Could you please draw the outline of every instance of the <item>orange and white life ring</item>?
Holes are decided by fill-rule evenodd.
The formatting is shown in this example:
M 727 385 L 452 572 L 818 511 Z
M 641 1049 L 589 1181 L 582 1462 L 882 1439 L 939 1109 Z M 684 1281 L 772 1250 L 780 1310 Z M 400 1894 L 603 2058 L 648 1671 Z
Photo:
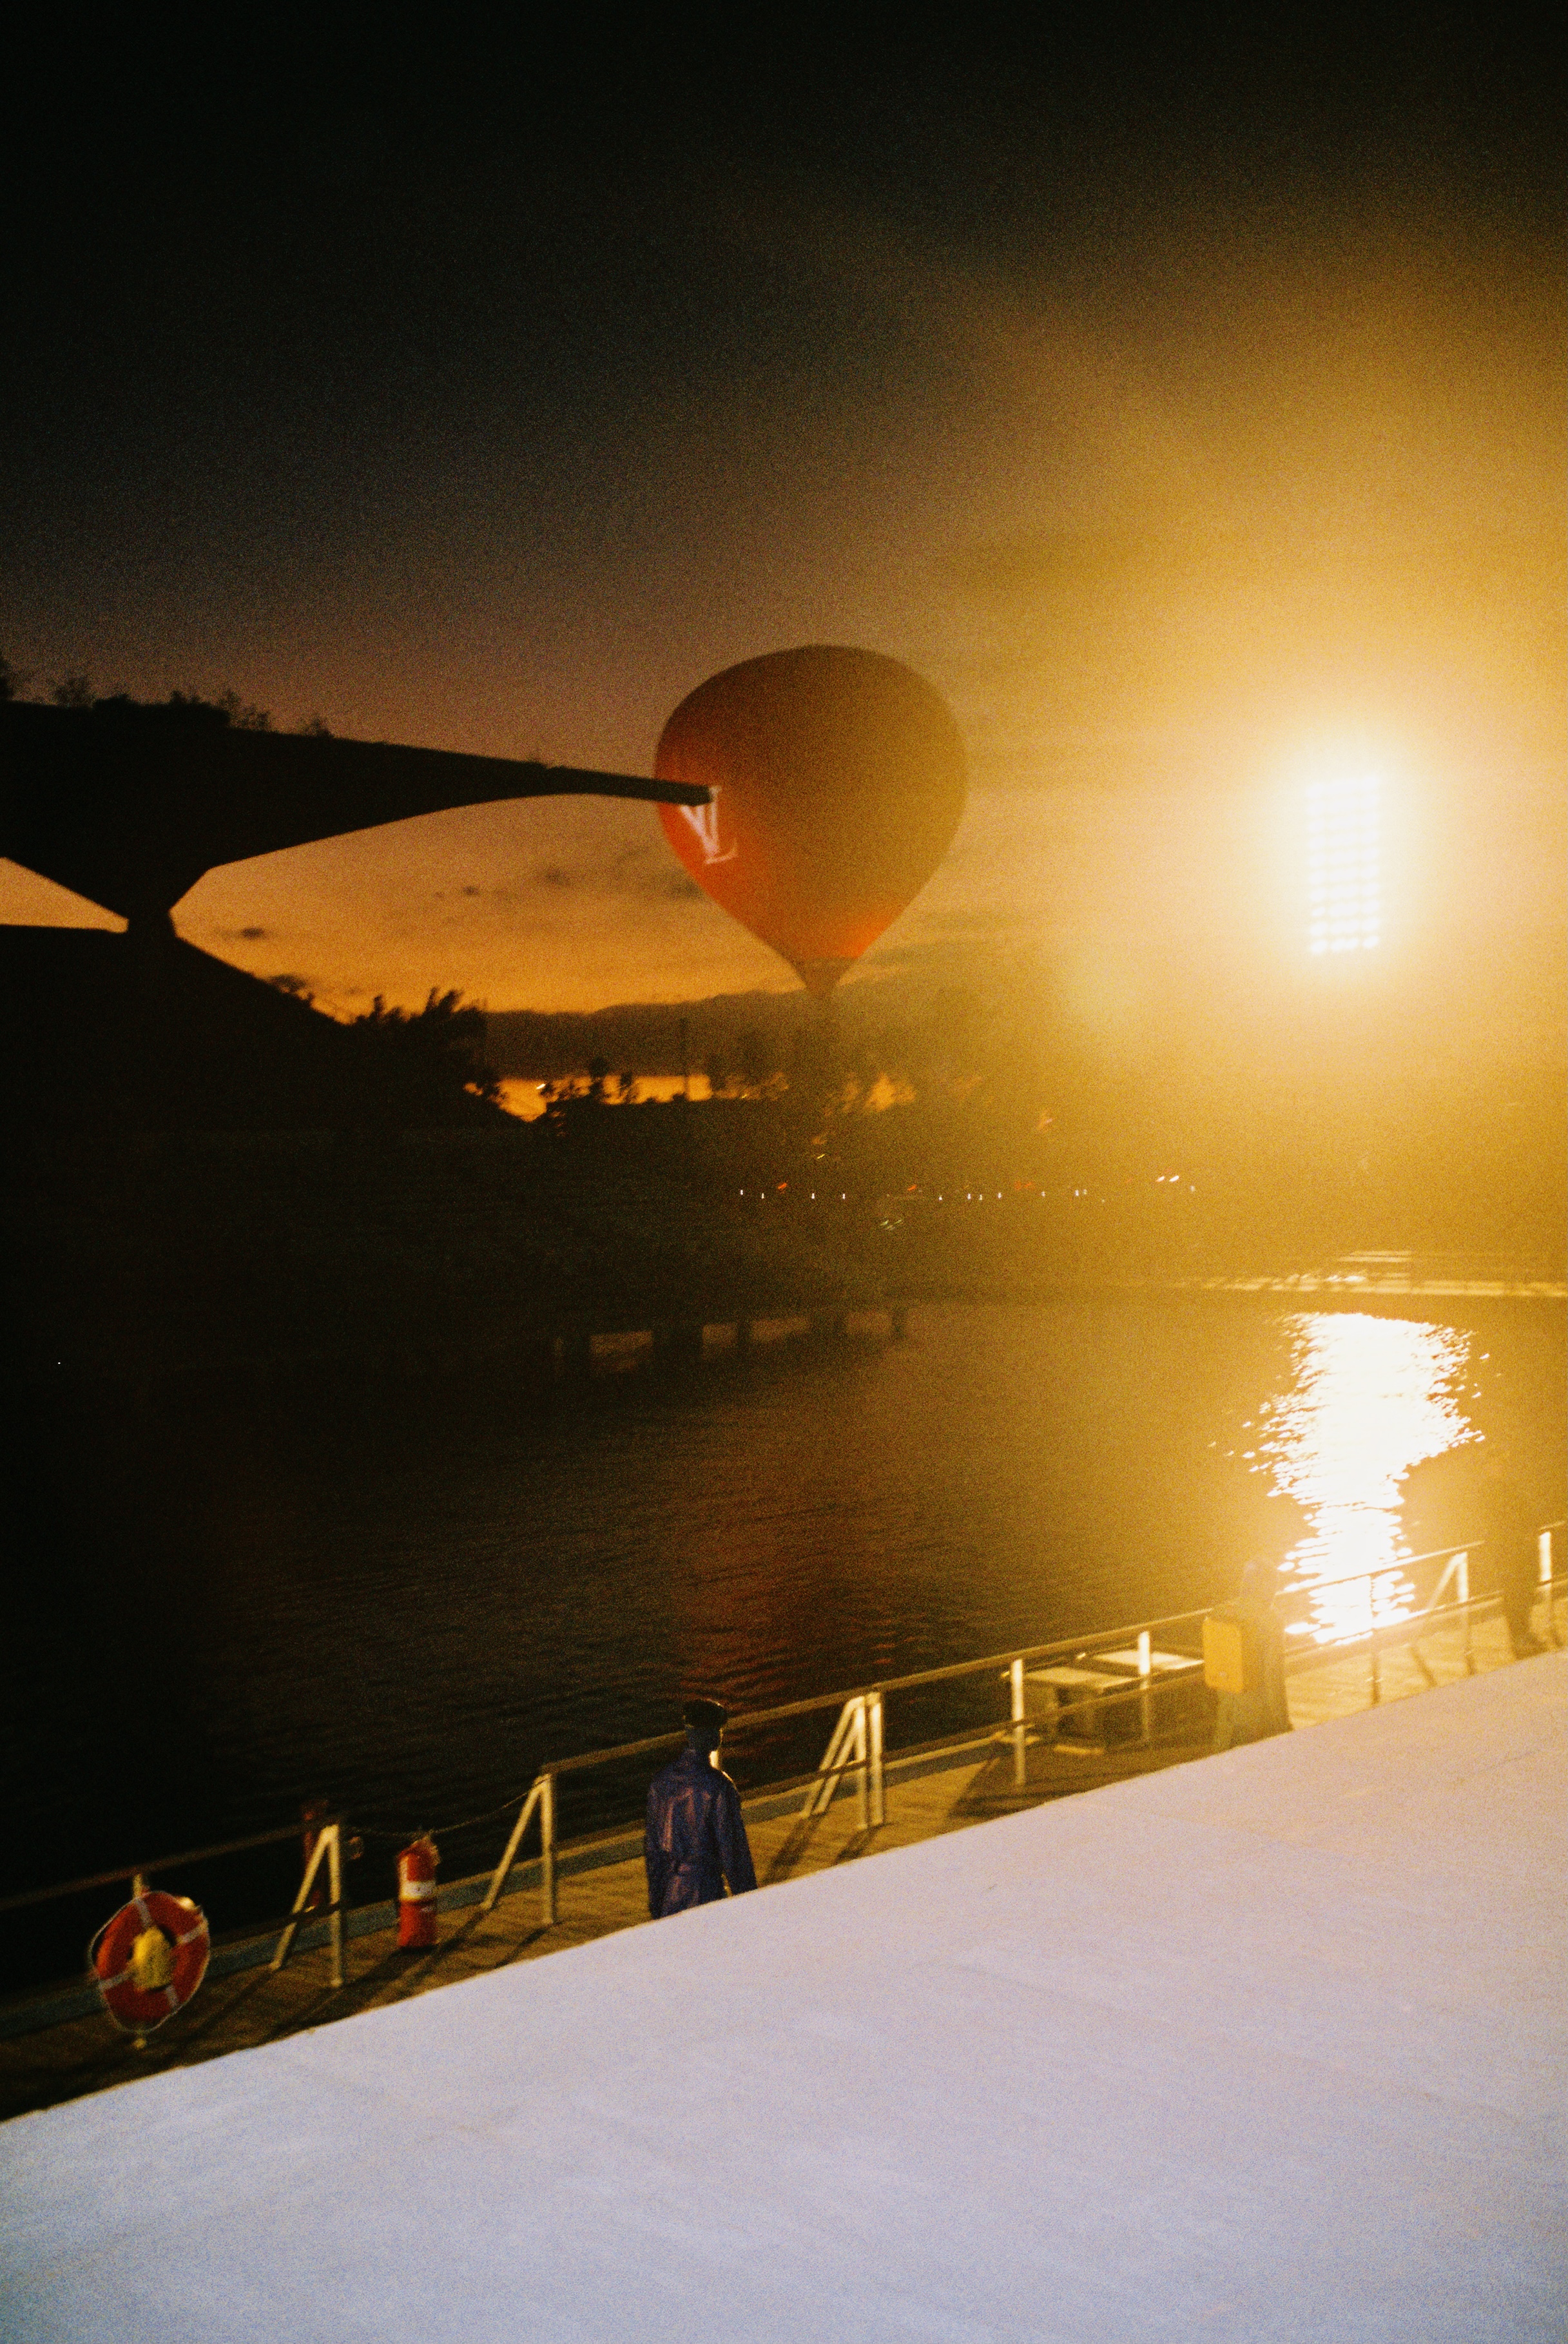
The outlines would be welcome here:
M 210 1952 L 209 1926 L 200 1909 L 189 1899 L 146 1888 L 113 1915 L 93 1942 L 88 1956 L 102 1999 L 112 2019 L 126 2032 L 143 2035 L 164 2022 L 191 1999 L 205 1976 Z

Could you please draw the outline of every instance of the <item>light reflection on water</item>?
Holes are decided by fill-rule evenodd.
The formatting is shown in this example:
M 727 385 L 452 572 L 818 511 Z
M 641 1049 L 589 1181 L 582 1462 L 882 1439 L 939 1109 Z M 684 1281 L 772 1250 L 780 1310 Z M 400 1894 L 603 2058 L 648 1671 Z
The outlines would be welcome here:
M 1563 1513 L 1563 1399 L 1561 1315 L 1520 1307 L 1456 1328 L 1388 1318 L 1103 1298 L 1033 1307 L 942 1301 L 914 1307 L 904 1343 L 803 1346 L 690 1373 L 610 1378 L 500 1422 L 409 1424 L 373 1439 L 349 1421 L 304 1443 L 261 1420 L 213 1430 L 210 1440 L 39 1488 L 28 1567 L 12 1594 L 30 1662 L 9 1689 L 5 1763 L 31 1881 L 103 1867 L 131 1852 L 214 1843 L 288 1821 L 306 1794 L 329 1793 L 368 1832 L 485 1814 L 550 1760 L 664 1731 L 694 1690 L 747 1710 L 1201 1607 L 1232 1594 L 1249 1554 L 1283 1549 L 1271 1480 L 1300 1502 L 1294 1585 L 1401 1558 L 1396 1482 L 1411 1462 L 1477 1437 L 1507 1456 L 1538 1521 Z M 634 1781 L 583 1774 L 562 1814 L 568 1834 L 622 1821 L 642 1794 Z M 171 1709 L 181 1765 L 127 1768 L 149 1682 Z M 451 1877 L 500 1854 L 490 1826 L 442 1845 Z M 901 1700 L 889 1730 L 911 1742 L 946 1725 L 934 1709 Z M 810 1717 L 779 1773 L 815 1763 L 827 1733 Z M 1335 1623 L 1325 1591 L 1313 1629 Z
M 1481 1438 L 1463 1410 L 1462 1390 L 1472 1339 L 1455 1328 L 1348 1312 L 1296 1316 L 1286 1323 L 1293 1372 L 1291 1384 L 1270 1402 L 1256 1450 L 1278 1490 L 1300 1506 L 1307 1530 L 1284 1563 L 1285 1584 L 1320 1586 L 1298 1631 L 1321 1642 L 1363 1632 L 1370 1622 L 1367 1586 L 1324 1587 L 1318 1584 L 1409 1559 L 1400 1515 L 1401 1480 L 1417 1463 Z M 1410 1615 L 1416 1590 L 1402 1572 L 1375 1581 L 1375 1619 L 1391 1624 Z

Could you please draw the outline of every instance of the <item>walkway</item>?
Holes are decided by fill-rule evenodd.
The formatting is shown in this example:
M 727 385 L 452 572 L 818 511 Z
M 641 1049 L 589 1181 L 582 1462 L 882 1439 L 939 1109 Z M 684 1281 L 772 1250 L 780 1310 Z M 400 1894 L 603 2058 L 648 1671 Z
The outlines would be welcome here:
M 645 1887 L 640 1854 L 619 1860 L 565 1873 L 556 1925 L 541 1926 L 536 1895 L 515 1892 L 485 1916 L 473 1900 L 440 1915 L 439 1945 L 430 1953 L 399 1952 L 391 1926 L 349 1941 L 347 1985 L 332 1990 L 326 1946 L 298 1953 L 277 1977 L 261 1965 L 209 1977 L 190 2010 L 137 2050 L 97 2012 L 0 2043 L 0 2118 L 266 2044 L 646 1924 Z M 808 1823 L 793 1813 L 757 1819 L 756 1808 L 777 1804 L 763 1796 L 751 1803 L 749 1828 L 761 1883 L 774 1884 L 1209 1754 L 1207 1743 L 1167 1740 L 1151 1749 L 1031 1745 L 1026 1790 L 1015 1788 L 1010 1744 L 961 1753 L 964 1762 L 911 1776 L 890 1763 L 887 1821 L 876 1831 L 861 1831 L 849 1795 Z M 1363 1656 L 1324 1661 L 1291 1675 L 1289 1691 L 1293 1723 L 1304 1726 L 1353 1714 L 1370 1705 L 1370 1662 Z M 1407 1650 L 1384 1651 L 1380 1659 L 1381 1696 L 1386 1703 L 1465 1676 L 1462 1631 L 1456 1623 L 1427 1634 L 1419 1646 L 1425 1670 Z M 1512 1663 L 1504 1622 L 1492 1616 L 1473 1629 L 1472 1660 L 1481 1673 Z
M 119 2344 L 256 2344 L 281 2334 L 312 2344 L 410 2334 L 551 2344 L 930 2339 L 1233 2339 L 1235 2344 L 1477 2344 L 1560 2336 L 1568 2305 L 1563 2251 L 1564 1656 L 1556 1653 L 1268 1743 L 992 1822 L 489 1976 L 0 2127 L 2 2325 L 14 2344 L 57 2344 L 112 2329 Z

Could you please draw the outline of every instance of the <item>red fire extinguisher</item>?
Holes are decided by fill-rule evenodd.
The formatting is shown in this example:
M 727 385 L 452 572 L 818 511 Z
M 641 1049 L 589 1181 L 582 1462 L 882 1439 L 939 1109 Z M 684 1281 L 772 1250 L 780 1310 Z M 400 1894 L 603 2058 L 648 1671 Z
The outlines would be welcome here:
M 433 1947 L 437 1942 L 437 1892 L 436 1876 L 440 1849 L 427 1834 L 413 1841 L 398 1857 L 399 1949 Z

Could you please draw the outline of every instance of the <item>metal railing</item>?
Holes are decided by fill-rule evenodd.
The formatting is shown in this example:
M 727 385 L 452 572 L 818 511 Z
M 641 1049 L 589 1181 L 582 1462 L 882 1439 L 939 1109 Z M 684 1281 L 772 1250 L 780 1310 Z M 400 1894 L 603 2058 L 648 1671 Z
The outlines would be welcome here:
M 114 1867 L 71 1881 L 0 1897 L 0 1914 L 37 1906 L 103 1887 L 124 1884 L 133 1895 L 157 1874 L 188 1871 L 192 1866 L 313 1835 L 313 1844 L 290 1912 L 283 1922 L 268 1970 L 277 1974 L 288 1961 L 301 1923 L 328 1922 L 331 1957 L 331 1985 L 339 1988 L 344 1982 L 343 1818 L 334 1815 L 203 1847 Z M 310 1905 L 311 1895 L 324 1861 L 329 1873 L 329 1899 L 325 1904 Z M 254 1925 L 252 1935 L 264 1938 L 272 1932 L 268 1925 Z
M 887 1771 L 940 1753 L 1010 1743 L 1015 1789 L 1027 1787 L 1028 1744 L 1037 1736 L 1028 1712 L 1028 1682 L 1055 1662 L 1100 1663 L 1098 1681 L 1075 1699 L 1057 1696 L 1050 1722 L 1052 1741 L 1069 1719 L 1102 1725 L 1108 1713 L 1138 1703 L 1138 1743 L 1154 1744 L 1156 1703 L 1201 1677 L 1201 1652 L 1179 1648 L 1212 1607 L 998 1653 L 732 1716 L 725 1730 L 733 1736 L 829 1709 L 838 1713 L 818 1768 L 803 1781 L 802 1822 L 825 1814 L 847 1776 L 852 1778 L 858 1829 L 877 1830 L 885 1823 Z M 1367 1583 L 1369 1626 L 1287 1653 L 1291 1673 L 1370 1649 L 1371 1702 L 1381 1699 L 1381 1653 L 1391 1644 L 1410 1644 L 1445 1621 L 1462 1621 L 1466 1672 L 1473 1672 L 1472 1619 L 1501 1608 L 1500 1594 L 1470 1595 L 1470 1559 L 1484 1542 L 1472 1541 L 1330 1580 L 1319 1580 L 1280 1591 L 1280 1607 L 1309 1601 L 1322 1590 Z M 561 1775 L 676 1750 L 684 1735 L 673 1732 L 573 1755 L 541 1768 L 530 1789 L 481 1904 L 489 1914 L 504 1893 L 531 1820 L 539 1818 L 541 1921 L 547 1927 L 558 1921 L 557 1781 Z M 885 1705 L 889 1695 L 996 1672 L 1008 1686 L 1007 1720 L 889 1752 Z M 1377 1619 L 1377 1583 L 1420 1571 L 1423 1565 L 1440 1566 L 1427 1602 L 1392 1621 Z M 1554 1547 L 1565 1526 L 1555 1522 L 1538 1532 L 1540 1589 L 1547 1597 L 1548 1633 L 1558 1642 L 1552 1610 L 1559 1581 L 1553 1571 Z M 792 1788 L 788 1783 L 767 1786 L 767 1796 L 783 1797 Z M 1440 1601 L 1451 1585 L 1457 1591 L 1452 1601 Z M 1430 1683 L 1437 1682 L 1415 1654 Z
M 342 1865 L 342 1835 L 339 1819 L 315 1824 L 315 1841 L 291 1912 L 269 1965 L 270 1974 L 277 1974 L 288 1960 L 324 1857 L 328 1863 L 329 1888 L 328 1906 L 331 1955 L 330 1984 L 336 1989 L 344 1985 Z
M 1014 1788 L 1027 1790 L 1029 1743 L 1058 1740 L 1063 1724 L 1084 1720 L 1101 1736 L 1108 1718 L 1137 1703 L 1137 1743 L 1154 1746 L 1158 1702 L 1199 1680 L 1203 1669 L 1197 1632 L 1209 1606 L 1156 1620 L 1006 1651 L 733 1715 L 727 1730 L 736 1735 L 835 1709 L 836 1716 L 819 1765 L 809 1774 L 765 1786 L 754 1796 L 788 1803 L 799 1796 L 802 1823 L 824 1815 L 850 1777 L 860 1832 L 880 1829 L 886 1821 L 888 1773 L 952 1761 L 966 1751 L 1010 1746 Z M 1381 1699 L 1381 1654 L 1391 1645 L 1409 1645 L 1429 1682 L 1437 1682 L 1414 1647 L 1434 1626 L 1460 1621 L 1465 1669 L 1473 1672 L 1472 1622 L 1502 1607 L 1499 1593 L 1470 1594 L 1470 1563 L 1481 1541 L 1281 1590 L 1277 1602 L 1286 1610 L 1331 1590 L 1366 1585 L 1367 1625 L 1287 1652 L 1290 1673 L 1368 1651 L 1371 1702 Z M 685 1737 L 673 1731 L 556 1760 L 538 1770 L 479 1904 L 488 1915 L 505 1892 L 531 1822 L 539 1825 L 541 1919 L 547 1927 L 559 1919 L 558 1784 L 561 1776 L 674 1751 Z M 280 1929 L 268 1968 L 275 1975 L 289 1959 L 301 1925 L 328 1923 L 333 1987 L 344 1985 L 344 1818 L 321 1817 L 294 1903 Z M 888 1697 L 991 1674 L 1007 1686 L 1007 1716 L 889 1751 L 885 1707 Z M 0 1898 L 0 1914 L 298 1839 L 303 1827 L 297 1824 L 174 1855 L 116 1866 L 73 1881 Z M 1553 1608 L 1565 1581 L 1554 1566 L 1565 1524 L 1556 1521 L 1538 1532 L 1539 1592 L 1545 1595 L 1548 1638 L 1561 1645 Z M 1380 1620 L 1378 1584 L 1422 1571 L 1435 1567 L 1426 1602 Z M 328 1868 L 329 1900 L 312 1908 L 310 1900 L 323 1864 Z M 1030 1684 L 1051 1695 L 1031 1719 Z M 263 1923 L 252 1934 L 265 1939 L 271 1926 Z
M 1472 1541 L 1462 1546 L 1443 1548 L 1329 1580 L 1316 1580 L 1281 1590 L 1274 1600 L 1278 1607 L 1311 1603 L 1319 1595 L 1337 1588 L 1367 1587 L 1367 1620 L 1338 1636 L 1304 1642 L 1286 1658 L 1292 1674 L 1333 1656 L 1347 1657 L 1364 1648 L 1368 1655 L 1370 1703 L 1378 1706 L 1381 1698 L 1381 1652 L 1391 1646 L 1406 1645 L 1430 1685 L 1437 1682 L 1416 1647 L 1419 1638 L 1439 1624 L 1457 1619 L 1462 1624 L 1462 1657 L 1467 1674 L 1475 1673 L 1472 1629 L 1475 1619 L 1502 1610 L 1505 1600 L 1499 1591 L 1471 1596 L 1471 1557 L 1485 1550 L 1486 1541 Z M 1555 1521 L 1536 1532 L 1537 1572 L 1535 1601 L 1545 1596 L 1545 1624 L 1549 1642 L 1558 1643 L 1553 1607 L 1555 1597 L 1554 1551 L 1566 1524 Z M 1424 1604 L 1400 1608 L 1393 1617 L 1379 1618 L 1378 1586 L 1386 1581 L 1408 1578 L 1424 1566 L 1440 1566 Z M 1454 1592 L 1447 1603 L 1441 1600 L 1452 1584 Z
M 1013 1745 L 1015 1783 L 1025 1784 L 1028 1729 L 1025 1683 L 1030 1665 L 1103 1654 L 1126 1647 L 1138 1657 L 1126 1692 L 1108 1691 L 1091 1701 L 1060 1705 L 1057 1719 L 1088 1708 L 1098 1712 L 1124 1698 L 1151 1705 L 1156 1692 L 1193 1678 L 1202 1667 L 1198 1652 L 1181 1655 L 1179 1668 L 1158 1668 L 1152 1641 L 1157 1632 L 1173 1632 L 1202 1620 L 1200 1610 L 1154 1622 L 1062 1639 L 914 1672 L 850 1691 L 836 1691 L 730 1717 L 726 1730 L 733 1735 L 836 1708 L 838 1714 L 818 1768 L 793 1786 L 804 1792 L 802 1821 L 826 1812 L 845 1775 L 852 1776 L 860 1829 L 878 1829 L 885 1821 L 887 1769 L 942 1750 L 993 1744 L 1000 1734 Z M 500 1900 L 530 1823 L 537 1814 L 541 1824 L 541 1920 L 548 1926 L 557 1920 L 556 1783 L 561 1775 L 678 1749 L 684 1734 L 672 1733 L 573 1755 L 541 1769 L 530 1789 L 481 1902 L 486 1913 Z M 884 1703 L 891 1694 L 998 1672 L 1010 1685 L 1009 1718 L 1004 1727 L 990 1725 L 888 1753 Z M 768 1786 L 771 1796 L 785 1796 L 792 1790 L 789 1783 Z

